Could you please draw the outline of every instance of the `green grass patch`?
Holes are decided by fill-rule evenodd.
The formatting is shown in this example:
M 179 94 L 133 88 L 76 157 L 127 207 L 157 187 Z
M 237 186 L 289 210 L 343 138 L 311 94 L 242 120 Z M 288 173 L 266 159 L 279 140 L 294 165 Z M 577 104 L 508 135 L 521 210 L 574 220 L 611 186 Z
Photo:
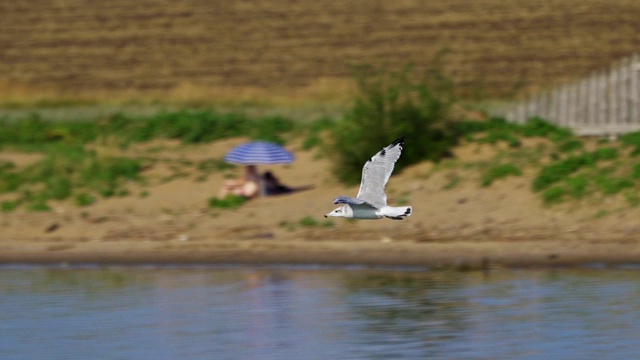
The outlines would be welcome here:
M 563 198 L 567 195 L 567 191 L 565 187 L 560 185 L 556 185 L 547 189 L 542 192 L 542 199 L 545 204 L 550 205 L 561 203 L 565 199 Z
M 12 212 L 18 208 L 20 204 L 20 200 L 15 200 L 11 201 L 8 200 L 0 202 L 0 211 L 7 213 Z
M 633 207 L 637 207 L 640 203 L 640 192 L 637 191 L 633 189 L 630 189 L 626 191 L 625 190 L 624 195 L 625 199 L 629 205 Z
M 543 167 L 540 171 L 538 175 L 534 180 L 532 186 L 534 191 L 540 191 L 548 188 L 552 185 L 566 178 L 570 175 L 585 167 L 593 167 L 598 161 L 615 159 L 618 155 L 617 149 L 608 147 L 604 147 L 591 152 L 583 153 L 584 154 L 570 156 L 565 159 L 557 161 Z
M 96 202 L 96 197 L 91 195 L 87 193 L 82 192 L 77 194 L 74 197 L 74 202 L 76 205 L 81 207 L 90 205 Z
M 134 117 L 123 114 L 117 114 L 110 117 L 106 124 L 106 132 L 127 141 L 140 142 L 148 141 L 157 138 L 177 139 L 186 144 L 192 144 L 210 142 L 221 139 L 239 136 L 248 136 L 252 138 L 274 142 L 280 144 L 284 143 L 282 135 L 292 131 L 295 126 L 293 120 L 280 116 L 270 116 L 253 120 L 241 113 L 220 113 L 214 110 L 183 110 L 172 112 L 166 112 L 144 117 Z
M 631 154 L 632 156 L 636 156 L 640 154 L 640 132 L 635 132 L 631 133 L 628 133 L 623 135 L 619 138 L 622 143 L 627 146 L 632 148 Z
M 482 180 L 482 186 L 486 187 L 492 185 L 493 181 L 504 178 L 510 176 L 521 176 L 522 172 L 519 168 L 512 164 L 500 164 L 492 167 L 487 171 Z
M 330 227 L 334 226 L 333 220 L 329 219 L 322 221 L 319 220 L 314 217 L 310 216 L 307 216 L 302 218 L 298 221 L 298 225 L 304 227 Z
M 447 177 L 449 181 L 441 188 L 444 190 L 450 190 L 454 188 L 460 183 L 461 179 L 458 175 L 454 174 Z
M 589 180 L 587 176 L 583 175 L 578 176 L 570 177 L 566 179 L 565 184 L 566 182 L 567 191 L 573 198 L 578 199 L 583 198 L 586 194 L 589 184 Z
M 228 209 L 233 209 L 238 208 L 244 204 L 248 201 L 248 199 L 238 195 L 230 194 L 225 197 L 226 198 L 220 199 L 216 197 L 211 197 L 208 201 L 209 207 L 213 208 Z
M 0 173 L 0 193 L 21 192 L 20 199 L 31 210 L 43 211 L 48 209 L 48 200 L 65 200 L 81 192 L 87 192 L 101 195 L 102 197 L 121 196 L 128 194 L 126 187 L 128 181 L 140 181 L 141 161 L 133 158 L 100 156 L 94 151 L 85 150 L 81 145 L 63 145 L 59 144 L 50 148 L 50 153 L 37 162 L 22 169 L 5 167 Z
M 9 121 L 5 119 L 0 119 L 0 127 L 2 130 L 0 133 L 0 147 L 4 147 L 11 146 L 15 148 L 34 151 L 46 149 L 47 145 L 56 143 L 75 144 L 83 144 L 95 140 L 100 132 L 99 126 L 95 122 L 81 121 L 65 121 L 55 122 L 45 121 L 38 115 L 34 114 L 24 119 L 13 121 Z
M 604 175 L 600 175 L 595 178 L 595 182 L 601 192 L 605 195 L 612 195 L 616 194 L 625 189 L 634 187 L 635 183 L 632 179 L 615 177 L 608 177 Z

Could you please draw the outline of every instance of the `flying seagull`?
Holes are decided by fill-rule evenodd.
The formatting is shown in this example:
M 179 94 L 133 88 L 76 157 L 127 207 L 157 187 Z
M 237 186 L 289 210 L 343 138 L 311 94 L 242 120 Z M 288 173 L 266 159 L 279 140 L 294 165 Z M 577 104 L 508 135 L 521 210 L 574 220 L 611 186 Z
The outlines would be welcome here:
M 392 143 L 381 150 L 365 163 L 362 173 L 362 177 L 359 191 L 356 198 L 344 196 L 340 196 L 334 199 L 334 204 L 344 204 L 324 216 L 326 217 L 341 217 L 359 219 L 378 219 L 385 217 L 395 220 L 401 220 L 405 217 L 410 216 L 412 212 L 412 206 L 396 207 L 387 206 L 387 197 L 385 193 L 385 186 L 389 179 L 393 171 L 395 163 L 399 159 L 404 143 L 404 136 L 397 139 Z

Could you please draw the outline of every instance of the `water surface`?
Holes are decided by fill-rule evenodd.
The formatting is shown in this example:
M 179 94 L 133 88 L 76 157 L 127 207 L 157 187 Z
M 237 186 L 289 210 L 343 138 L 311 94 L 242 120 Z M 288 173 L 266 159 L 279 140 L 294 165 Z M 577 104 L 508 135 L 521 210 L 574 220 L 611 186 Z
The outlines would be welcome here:
M 247 268 L 228 267 L 172 268 L 136 267 L 80 268 L 10 267 L 0 269 L 0 354 L 2 359 L 374 359 L 462 358 L 467 359 L 526 358 L 536 359 L 639 358 L 640 352 L 640 269 L 504 270 L 489 273 L 379 269 L 287 267 Z

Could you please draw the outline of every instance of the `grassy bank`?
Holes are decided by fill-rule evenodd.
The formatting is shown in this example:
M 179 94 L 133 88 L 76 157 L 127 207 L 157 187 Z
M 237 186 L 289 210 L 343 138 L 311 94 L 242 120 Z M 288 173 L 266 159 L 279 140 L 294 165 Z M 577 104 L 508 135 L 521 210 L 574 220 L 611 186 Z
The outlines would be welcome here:
M 51 209 L 50 202 L 67 201 L 82 207 L 107 198 L 129 196 L 145 196 L 145 187 L 149 185 L 148 169 L 159 162 L 170 162 L 174 172 L 163 178 L 164 183 L 191 173 L 203 178 L 212 173 L 228 171 L 233 165 L 225 164 L 220 157 L 194 162 L 154 158 L 152 145 L 144 155 L 128 151 L 133 146 L 150 144 L 159 139 L 170 140 L 186 146 L 210 143 L 239 136 L 273 141 L 279 143 L 296 142 L 306 149 L 317 149 L 319 154 L 334 154 L 342 149 L 334 145 L 332 134 L 341 130 L 341 119 L 322 118 L 303 123 L 281 116 L 253 118 L 241 113 L 223 113 L 212 110 L 182 110 L 147 116 L 116 114 L 99 121 L 45 121 L 36 116 L 16 121 L 2 121 L 4 131 L 0 136 L 0 154 L 10 154 L 0 158 L 0 204 L 2 211 L 8 212 L 20 209 L 31 211 L 46 211 Z M 579 138 L 566 129 L 558 128 L 541 119 L 532 119 L 525 125 L 510 124 L 498 118 L 480 121 L 462 120 L 447 122 L 452 145 L 449 153 L 438 159 L 433 171 L 442 172 L 451 180 L 442 191 L 455 190 L 458 186 L 471 182 L 480 187 L 500 186 L 500 180 L 508 177 L 525 176 L 531 179 L 529 191 L 536 192 L 548 206 L 570 202 L 587 202 L 593 204 L 612 196 L 623 196 L 628 206 L 640 206 L 640 134 L 628 134 L 615 141 Z M 11 160 L 11 154 L 31 154 L 36 160 L 20 166 Z M 459 147 L 474 148 L 474 152 L 460 156 L 455 155 Z M 359 158 L 353 161 L 359 170 L 364 160 Z M 487 151 L 491 154 L 476 158 L 473 154 Z M 420 143 L 414 140 L 410 147 Z

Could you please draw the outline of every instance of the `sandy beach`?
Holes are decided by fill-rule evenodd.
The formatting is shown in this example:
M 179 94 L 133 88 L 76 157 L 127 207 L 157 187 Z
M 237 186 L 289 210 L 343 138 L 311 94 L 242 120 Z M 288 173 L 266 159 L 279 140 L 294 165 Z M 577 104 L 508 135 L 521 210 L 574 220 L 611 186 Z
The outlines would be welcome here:
M 323 215 L 334 208 L 332 200 L 337 195 L 356 195 L 357 187 L 344 188 L 332 175 L 329 159 L 320 157 L 317 150 L 305 151 L 295 144 L 289 147 L 296 155 L 296 161 L 290 165 L 261 166 L 260 171 L 271 170 L 288 186 L 310 188 L 285 195 L 253 199 L 237 209 L 216 209 L 208 207 L 207 200 L 216 194 L 225 179 L 222 173 L 213 173 L 204 178 L 188 173 L 170 181 L 150 181 L 147 185 L 131 184 L 131 196 L 102 199 L 90 206 L 79 207 L 69 202 L 52 203 L 53 212 L 27 212 L 23 210 L 2 214 L 0 242 L 0 263 L 68 264 L 83 263 L 117 264 L 300 264 L 451 267 L 465 269 L 496 267 L 567 266 L 596 264 L 611 265 L 640 263 L 640 225 L 637 221 L 640 209 L 623 206 L 624 198 L 613 197 L 597 204 L 586 201 L 548 207 L 530 190 L 531 174 L 501 180 L 489 187 L 481 187 L 478 181 L 467 181 L 447 190 L 447 172 L 433 171 L 434 165 L 426 162 L 412 167 L 392 177 L 387 189 L 390 204 L 402 200 L 414 208 L 414 215 L 402 221 L 384 219 L 372 221 L 325 220 Z M 221 157 L 229 148 L 246 140 L 234 139 L 206 145 L 186 146 L 166 141 L 154 156 L 194 161 Z M 145 176 L 156 180 L 171 173 L 162 163 L 145 170 Z M 32 155 L 4 153 L 0 156 L 20 164 L 33 161 Z M 473 156 L 479 150 L 461 147 L 457 156 Z M 240 177 L 242 168 L 232 170 Z M 143 190 L 146 196 L 135 196 Z

